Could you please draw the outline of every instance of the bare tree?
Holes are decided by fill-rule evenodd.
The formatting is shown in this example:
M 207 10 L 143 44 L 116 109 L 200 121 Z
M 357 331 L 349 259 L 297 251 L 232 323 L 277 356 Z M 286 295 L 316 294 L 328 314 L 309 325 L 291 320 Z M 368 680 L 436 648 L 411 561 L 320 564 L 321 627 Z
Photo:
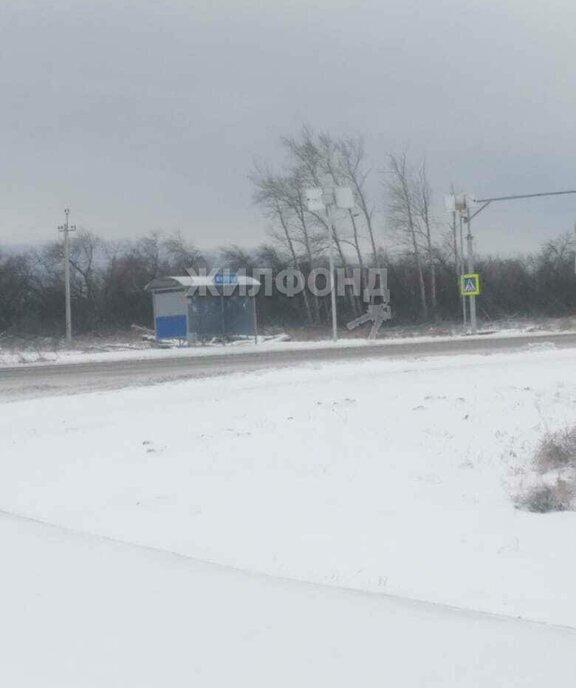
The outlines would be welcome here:
M 284 137 L 283 142 L 293 159 L 293 175 L 302 194 L 306 186 L 323 187 L 325 182 L 328 178 L 334 184 L 338 184 L 337 164 L 334 158 L 336 150 L 332 139 L 326 134 L 316 135 L 311 129 L 304 127 L 299 138 L 291 137 Z M 329 227 L 327 221 L 322 214 L 307 210 L 301 197 L 302 212 L 312 217 L 316 225 L 322 226 L 332 238 L 343 266 L 347 267 L 347 260 L 344 252 L 340 235 L 337 226 Z
M 331 186 L 340 186 L 344 181 L 342 162 L 338 142 L 326 133 L 315 134 L 311 129 L 305 127 L 298 138 L 284 138 L 283 142 L 294 162 L 294 173 L 302 191 L 306 186 L 323 187 L 327 184 Z M 352 246 L 360 260 L 360 265 L 363 265 L 359 228 L 352 213 L 345 212 L 332 217 L 330 224 L 324 214 L 307 210 L 302 203 L 304 214 L 311 218 L 314 225 L 323 228 L 325 234 L 328 238 L 328 247 L 332 241 L 337 252 L 340 262 L 345 272 L 350 268 L 349 259 L 345 250 L 346 245 Z M 355 314 L 359 311 L 360 305 L 351 291 L 347 290 L 346 295 L 350 307 Z M 342 223 L 348 224 L 351 231 L 347 233 Z
M 365 154 L 364 143 L 361 137 L 354 138 L 343 138 L 337 142 L 341 174 L 346 184 L 350 186 L 353 190 L 357 206 L 365 222 L 371 247 L 374 266 L 379 267 L 379 254 L 375 237 L 374 218 L 374 208 L 368 199 L 368 193 L 366 187 L 370 171 L 365 165 Z M 351 219 L 355 217 L 351 213 Z
M 167 262 L 171 273 L 184 275 L 187 274 L 187 268 L 193 268 L 197 270 L 200 268 L 207 268 L 208 263 L 204 254 L 190 242 L 183 238 L 181 232 L 176 232 L 161 241 L 161 253 L 163 260 Z
M 80 230 L 71 242 L 70 263 L 76 274 L 77 279 L 73 280 L 78 296 L 83 298 L 90 302 L 95 298 L 96 290 L 96 282 L 97 278 L 96 263 L 102 248 L 103 241 L 93 233 L 85 230 Z
M 415 191 L 415 203 L 416 213 L 418 220 L 417 226 L 423 238 L 425 252 L 428 265 L 429 275 L 430 300 L 433 314 L 436 314 L 437 310 L 436 256 L 436 251 L 433 240 L 433 230 L 434 220 L 432 216 L 432 193 L 427 175 L 426 164 L 424 161 L 416 173 L 414 181 Z
M 420 228 L 418 224 L 418 193 L 414 175 L 408 164 L 407 157 L 405 153 L 399 156 L 390 155 L 388 161 L 388 173 L 386 178 L 387 206 L 389 221 L 392 229 L 407 248 L 414 259 L 417 271 L 421 309 L 424 318 L 428 317 L 427 291 L 424 276 Z
M 264 211 L 266 215 L 273 223 L 273 236 L 288 249 L 293 267 L 302 270 L 302 262 L 297 251 L 297 230 L 301 235 L 306 251 L 309 269 L 313 266 L 312 247 L 304 210 L 302 191 L 293 177 L 283 177 L 275 175 L 268 170 L 257 167 L 251 176 L 252 181 L 255 186 L 254 200 Z M 308 322 L 313 323 L 313 317 L 308 292 L 304 289 L 302 296 Z M 319 310 L 317 299 L 315 299 L 315 315 L 317 320 Z M 293 229 L 295 223 L 299 230 Z

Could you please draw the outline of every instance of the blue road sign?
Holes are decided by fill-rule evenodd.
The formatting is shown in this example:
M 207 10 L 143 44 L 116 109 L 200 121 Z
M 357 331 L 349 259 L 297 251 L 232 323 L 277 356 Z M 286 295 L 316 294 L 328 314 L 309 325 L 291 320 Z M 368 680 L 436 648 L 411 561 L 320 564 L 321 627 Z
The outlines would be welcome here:
M 238 277 L 236 273 L 222 272 L 224 273 L 216 273 L 214 276 L 214 285 L 234 285 L 238 283 Z

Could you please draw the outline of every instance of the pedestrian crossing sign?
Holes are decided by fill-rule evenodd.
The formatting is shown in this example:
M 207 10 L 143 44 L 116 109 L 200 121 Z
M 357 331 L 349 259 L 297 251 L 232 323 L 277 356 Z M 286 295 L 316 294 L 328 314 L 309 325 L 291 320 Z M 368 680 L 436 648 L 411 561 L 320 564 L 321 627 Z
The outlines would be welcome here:
M 480 286 L 479 275 L 476 273 L 471 273 L 467 274 L 461 274 L 461 295 L 468 296 L 475 296 L 480 294 Z

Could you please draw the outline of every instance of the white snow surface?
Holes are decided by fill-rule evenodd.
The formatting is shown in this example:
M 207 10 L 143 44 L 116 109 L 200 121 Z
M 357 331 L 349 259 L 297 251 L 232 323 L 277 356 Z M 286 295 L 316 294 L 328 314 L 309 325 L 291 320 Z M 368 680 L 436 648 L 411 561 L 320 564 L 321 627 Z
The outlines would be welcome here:
M 3 548 L 0 631 L 1 684 L 13 688 L 226 688 L 234 686 L 261 688 L 333 688 L 397 686 L 404 688 L 435 687 L 472 688 L 506 686 L 572 688 L 575 678 L 574 655 L 576 633 L 514 621 L 481 617 L 383 597 L 254 576 L 176 557 L 0 517 L 0 537 Z
M 530 454 L 544 432 L 573 424 L 576 398 L 576 350 L 324 364 L 131 389 L 0 404 L 0 535 L 4 552 L 0 593 L 0 664 L 10 686 L 320 686 L 380 685 L 415 686 L 574 686 L 576 672 L 576 555 L 573 544 L 576 513 L 530 514 L 514 509 L 512 495 L 529 475 Z M 51 526 L 10 517 L 11 513 L 40 520 Z

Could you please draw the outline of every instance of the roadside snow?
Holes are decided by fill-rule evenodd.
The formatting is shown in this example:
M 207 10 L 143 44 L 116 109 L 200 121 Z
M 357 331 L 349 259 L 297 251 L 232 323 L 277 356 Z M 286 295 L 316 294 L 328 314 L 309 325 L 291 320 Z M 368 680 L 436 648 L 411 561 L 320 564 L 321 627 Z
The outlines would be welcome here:
M 474 335 L 465 335 L 459 334 L 436 336 L 419 336 L 382 338 L 374 341 L 353 338 L 341 339 L 335 342 L 329 340 L 309 341 L 286 341 L 285 337 L 261 338 L 257 344 L 250 340 L 233 342 L 227 345 L 217 344 L 202 346 L 174 346 L 174 348 L 156 348 L 144 349 L 139 345 L 118 346 L 102 351 L 96 351 L 89 349 L 32 350 L 28 349 L 17 350 L 0 347 L 0 369 L 9 367 L 120 361 L 196 357 L 200 356 L 229 355 L 275 351 L 302 351 L 320 349 L 349 348 L 359 348 L 369 346 L 380 346 L 384 347 L 392 345 L 455 341 L 464 339 L 471 340 L 504 339 L 524 337 L 539 338 L 575 334 L 571 331 L 510 329 Z
M 576 513 L 537 515 L 515 511 L 509 494 L 524 475 L 532 448 L 543 432 L 573 422 L 576 397 L 576 351 L 541 351 L 509 354 L 320 365 L 119 391 L 0 404 L 0 507 L 70 527 L 169 550 L 234 567 L 318 583 L 398 595 L 576 627 L 576 557 L 572 545 Z

